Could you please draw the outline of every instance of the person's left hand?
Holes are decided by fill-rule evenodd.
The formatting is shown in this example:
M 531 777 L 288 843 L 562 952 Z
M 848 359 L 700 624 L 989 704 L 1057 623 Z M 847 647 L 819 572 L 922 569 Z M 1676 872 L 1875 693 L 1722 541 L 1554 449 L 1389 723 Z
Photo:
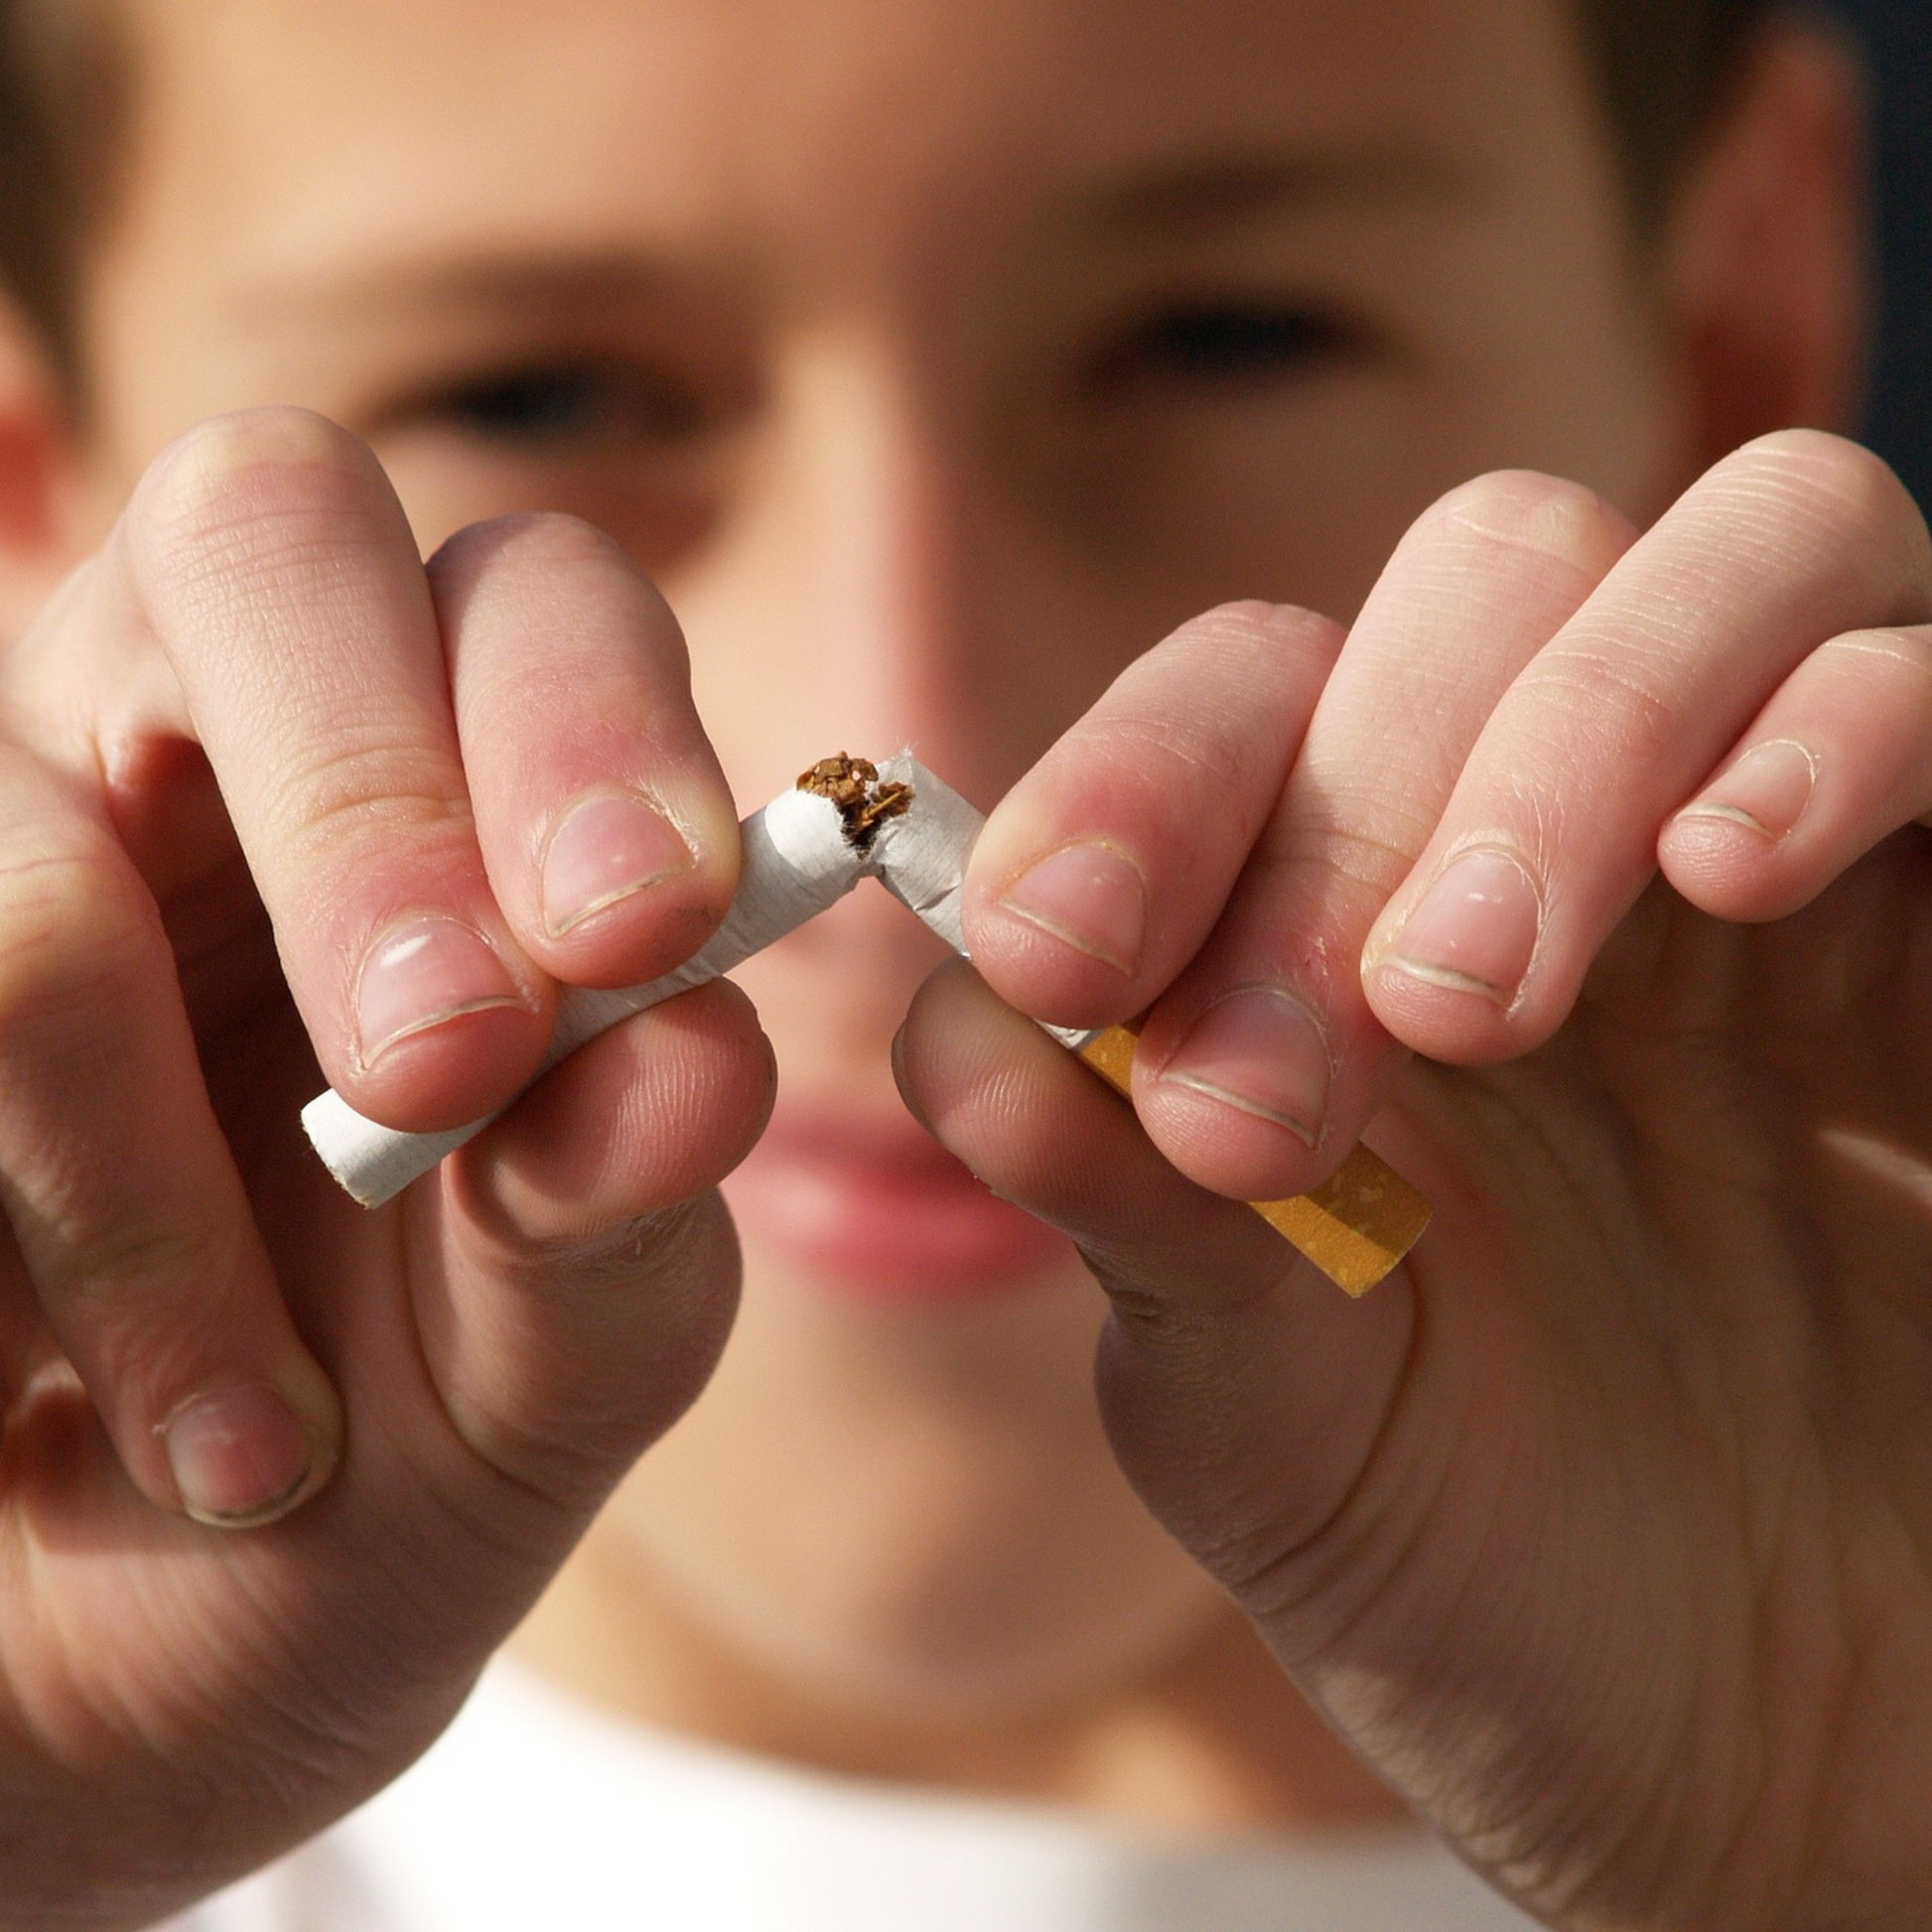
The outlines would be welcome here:
M 1103 1408 L 1124 1466 L 1158 1515 L 1232 1591 L 1335 1725 L 1479 1866 L 1554 1924 L 1745 1926 L 1923 1922 L 1932 1910 L 1932 543 L 1909 497 L 1875 458 L 1834 439 L 1796 432 L 1753 445 L 1716 469 L 1644 537 L 1587 491 L 1534 477 L 1494 477 L 1455 492 L 1412 530 L 1350 632 L 1304 613 L 1247 605 L 1209 614 L 1137 662 L 991 817 L 967 883 L 974 969 L 946 968 L 922 992 L 897 1048 L 907 1099 L 976 1173 L 1075 1235 L 1114 1305 L 1100 1363 Z M 1411 1261 L 1364 1303 L 1348 1303 L 1237 1201 L 1314 1186 L 1364 1131 L 1438 1209 Z M 1023 1019 L 1098 1027 L 1148 1011 L 1129 1110 Z

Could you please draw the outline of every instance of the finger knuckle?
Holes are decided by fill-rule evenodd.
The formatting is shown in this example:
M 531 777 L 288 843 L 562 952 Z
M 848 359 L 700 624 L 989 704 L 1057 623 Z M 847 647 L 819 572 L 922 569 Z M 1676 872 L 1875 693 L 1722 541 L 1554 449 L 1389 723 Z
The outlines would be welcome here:
M 1783 430 L 1746 444 L 1721 468 L 1727 480 L 1753 496 L 1768 495 L 1786 500 L 1797 517 L 1821 523 L 1835 553 L 1866 559 L 1876 556 L 1901 566 L 1922 605 L 1932 565 L 1932 541 L 1919 505 L 1891 466 L 1869 448 L 1844 437 L 1815 429 Z
M 587 565 L 618 570 L 627 576 L 641 575 L 616 540 L 583 518 L 561 511 L 518 511 L 473 524 L 453 534 L 433 555 L 429 567 L 433 576 L 446 581 L 471 579 L 483 568 L 507 561 L 547 571 Z
M 1184 781 L 1199 780 L 1243 793 L 1264 781 L 1278 785 L 1284 749 L 1280 733 L 1256 727 L 1295 707 L 1333 665 L 1345 635 L 1338 624 L 1296 607 L 1249 602 L 1220 606 L 1189 622 L 1123 674 L 1081 733 L 1084 746 L 1129 767 L 1173 770 Z
M 1554 781 L 1587 752 L 1647 759 L 1667 748 L 1682 729 L 1682 709 L 1672 694 L 1673 663 L 1668 648 L 1624 635 L 1611 642 L 1581 631 L 1544 651 L 1515 693 L 1520 736 L 1512 739 L 1512 755 L 1519 767 L 1548 775 Z
M 1407 821 L 1389 812 L 1383 801 L 1369 800 L 1355 813 L 1339 809 L 1304 814 L 1284 826 L 1267 859 L 1271 903 L 1295 908 L 1292 917 L 1279 913 L 1277 923 L 1285 930 L 1316 927 L 1364 930 L 1389 894 L 1409 870 L 1434 824 L 1426 811 Z
M 475 837 L 475 813 L 467 793 L 440 791 L 407 742 L 399 742 L 391 724 L 373 719 L 364 732 L 346 733 L 321 756 L 279 774 L 265 801 L 267 818 L 278 829 L 281 860 L 297 876 L 347 884 L 372 863 L 393 863 L 400 854 L 426 864 L 436 861 L 460 868 L 467 865 Z
M 279 406 L 247 410 L 200 424 L 176 440 L 151 466 L 132 497 L 125 525 L 140 580 L 160 593 L 198 601 L 216 587 L 225 599 L 254 588 L 274 589 L 353 541 L 370 524 L 372 505 L 388 506 L 388 493 L 375 458 L 359 440 L 315 411 Z
M 1327 662 L 1337 655 L 1346 634 L 1341 624 L 1304 607 L 1251 599 L 1231 601 L 1214 607 L 1191 620 L 1175 632 L 1171 642 L 1207 646 L 1212 652 L 1245 651 L 1267 659 L 1315 657 Z
M 1456 543 L 1476 542 L 1574 566 L 1592 580 L 1605 574 L 1633 543 L 1637 531 L 1626 516 L 1599 493 L 1581 483 L 1532 471 L 1501 471 L 1479 476 L 1446 494 L 1421 520 L 1417 532 L 1425 541 L 1444 536 Z

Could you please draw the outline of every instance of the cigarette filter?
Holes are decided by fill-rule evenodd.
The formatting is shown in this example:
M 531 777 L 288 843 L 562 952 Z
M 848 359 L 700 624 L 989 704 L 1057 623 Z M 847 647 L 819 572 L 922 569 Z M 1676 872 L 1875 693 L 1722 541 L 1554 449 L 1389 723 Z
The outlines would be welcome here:
M 708 944 L 677 970 L 647 984 L 616 991 L 564 989 L 554 1034 L 537 1077 L 608 1027 L 725 973 L 829 907 L 866 877 L 877 878 L 956 952 L 966 953 L 960 903 L 966 865 L 984 820 L 976 809 L 907 755 L 875 766 L 843 756 L 817 763 L 790 789 L 744 822 L 742 881 L 728 914 Z M 1367 1149 L 1357 1146 L 1331 1179 L 1311 1195 L 1251 1205 L 1346 1292 L 1358 1296 L 1379 1283 L 1410 1249 L 1431 1218 L 1427 1200 Z M 385 1202 L 495 1119 L 494 1114 L 440 1134 L 406 1134 L 364 1119 L 331 1090 L 304 1108 L 303 1123 L 320 1156 L 348 1193 L 368 1207 Z M 1119 1091 L 1128 1094 L 1137 1029 L 1131 1026 L 1092 1031 L 1045 1029 Z

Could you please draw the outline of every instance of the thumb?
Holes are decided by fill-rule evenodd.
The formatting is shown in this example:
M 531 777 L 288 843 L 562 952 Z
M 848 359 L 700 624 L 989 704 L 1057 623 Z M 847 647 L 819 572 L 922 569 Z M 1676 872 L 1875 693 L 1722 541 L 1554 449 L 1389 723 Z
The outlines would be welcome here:
M 907 1100 L 934 1133 L 988 1184 L 1071 1235 L 1112 1304 L 1097 1366 L 1103 1419 L 1124 1470 L 1151 1509 L 1187 1550 L 1260 1618 L 1278 1608 L 1286 1570 L 1313 1557 L 1324 1531 L 1348 1505 L 1397 1399 L 1414 1323 L 1414 1298 L 1403 1270 L 1363 1301 L 1350 1301 L 1245 1205 L 1207 1192 L 1171 1168 L 1144 1135 L 1131 1108 L 1030 1022 L 999 1002 L 966 965 L 944 966 L 920 990 L 897 1053 Z
M 735 1311 L 740 1264 L 735 1234 L 715 1184 L 747 1154 L 767 1120 L 775 1082 L 772 1056 L 748 999 L 722 981 L 640 1016 L 584 1046 L 444 1168 L 440 1185 L 420 1186 L 407 1201 L 408 1282 L 425 1365 L 461 1444 L 495 1476 L 576 1519 L 595 1508 L 625 1468 L 696 1399 L 722 1350 Z

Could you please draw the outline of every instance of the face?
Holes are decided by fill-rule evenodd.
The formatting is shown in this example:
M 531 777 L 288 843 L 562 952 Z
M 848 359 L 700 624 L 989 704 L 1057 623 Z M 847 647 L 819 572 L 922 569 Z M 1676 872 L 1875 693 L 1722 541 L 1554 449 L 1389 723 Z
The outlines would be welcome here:
M 826 752 L 915 749 L 989 806 L 1131 658 L 1195 611 L 1237 595 L 1293 600 L 1348 617 L 1412 515 L 1472 473 L 1519 464 L 1586 480 L 1641 516 L 1663 488 L 1660 389 L 1603 139 L 1562 14 L 1544 0 L 202 0 L 135 11 L 142 98 L 131 193 L 98 260 L 85 311 L 99 408 L 88 458 L 104 515 L 164 440 L 200 417 L 259 401 L 305 402 L 356 430 L 380 453 L 426 548 L 469 521 L 514 508 L 567 508 L 611 530 L 660 580 L 688 632 L 699 704 L 747 810 Z M 1074 1255 L 931 1152 L 895 1097 L 889 1041 L 935 948 L 883 895 L 867 894 L 744 973 L 779 1052 L 782 1095 L 771 1135 L 731 1188 L 748 1260 L 745 1315 L 715 1387 L 621 1492 L 582 1559 L 644 1622 L 672 1616 L 767 1676 L 860 1707 L 1022 1711 L 1116 1683 L 1199 1639 L 1225 1612 L 1113 1474 L 1086 1388 L 1100 1306 Z

